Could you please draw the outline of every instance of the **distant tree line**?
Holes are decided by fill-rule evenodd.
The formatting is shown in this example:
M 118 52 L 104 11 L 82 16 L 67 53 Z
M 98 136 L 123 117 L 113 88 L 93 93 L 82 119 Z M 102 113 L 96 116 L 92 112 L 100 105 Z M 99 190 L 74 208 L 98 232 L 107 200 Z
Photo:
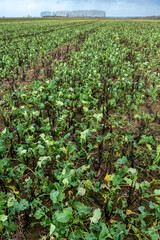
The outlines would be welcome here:
M 79 10 L 77 11 L 57 11 L 53 12 L 47 11 L 41 12 L 41 17 L 82 17 L 97 18 L 95 17 L 100 18 L 105 18 L 106 16 L 106 15 L 105 11 L 91 10 Z

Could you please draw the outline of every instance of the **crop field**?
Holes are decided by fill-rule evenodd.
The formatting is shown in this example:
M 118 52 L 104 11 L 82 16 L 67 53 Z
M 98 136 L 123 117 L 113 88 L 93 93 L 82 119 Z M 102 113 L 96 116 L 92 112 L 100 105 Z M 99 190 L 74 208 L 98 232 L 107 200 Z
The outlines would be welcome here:
M 72 19 L 55 19 L 45 18 L 43 19 L 0 19 L 0 240 L 110 240 L 160 240 L 160 235 L 160 65 L 160 21 L 138 20 Z

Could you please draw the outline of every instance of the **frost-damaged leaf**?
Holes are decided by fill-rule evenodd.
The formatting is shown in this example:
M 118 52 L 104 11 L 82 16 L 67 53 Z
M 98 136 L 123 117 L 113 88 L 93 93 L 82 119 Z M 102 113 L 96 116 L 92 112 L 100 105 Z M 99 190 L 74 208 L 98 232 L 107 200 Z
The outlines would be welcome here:
M 155 196 L 156 195 L 160 195 L 160 190 L 156 189 L 154 191 Z
M 159 157 L 160 153 L 160 145 L 158 145 L 157 148 L 157 154 Z
M 17 204 L 17 201 L 14 196 L 10 196 L 12 197 L 9 197 L 7 204 L 7 206 L 8 208 L 13 207 L 16 202 Z
M 7 128 L 3 128 L 5 129 L 0 133 L 3 135 L 5 135 L 7 131 Z
M 100 122 L 102 120 L 103 116 L 103 114 L 101 113 L 97 114 L 94 114 L 93 117 L 97 119 L 97 122 Z
M 128 171 L 133 174 L 137 173 L 137 170 L 133 168 L 129 168 Z
M 56 101 L 56 105 L 60 107 L 63 106 L 63 102 L 61 101 Z
M 86 192 L 86 189 L 85 188 L 79 187 L 78 189 L 78 193 L 80 196 L 84 196 Z
M 157 164 L 160 160 L 160 145 L 158 145 L 157 148 L 156 153 L 157 151 L 157 155 L 154 161 L 154 164 Z
M 80 133 L 81 134 L 80 138 L 82 143 L 83 139 L 85 141 L 89 133 L 89 129 L 86 130 Z
M 5 222 L 7 220 L 8 216 L 4 214 L 0 215 L 0 220 L 1 222 Z
M 41 166 L 46 164 L 48 160 L 51 161 L 51 157 L 47 156 L 43 156 L 45 157 L 40 157 L 38 162 L 37 165 L 37 166 L 41 167 Z
M 101 211 L 98 207 L 98 209 L 95 209 L 93 213 L 93 217 L 90 218 L 92 224 L 93 223 L 98 223 L 98 222 L 101 217 Z
M 50 228 L 50 235 L 52 235 L 56 227 L 54 227 L 56 226 L 51 223 Z
M 81 173 L 85 172 L 89 167 L 90 169 L 90 165 L 84 165 L 78 169 L 82 172 Z
M 64 212 L 60 212 L 59 210 L 54 213 L 56 214 L 54 214 L 56 218 L 57 221 L 61 223 L 65 223 L 69 222 L 72 217 L 72 208 L 70 207 L 68 208 L 66 208 L 62 211 Z

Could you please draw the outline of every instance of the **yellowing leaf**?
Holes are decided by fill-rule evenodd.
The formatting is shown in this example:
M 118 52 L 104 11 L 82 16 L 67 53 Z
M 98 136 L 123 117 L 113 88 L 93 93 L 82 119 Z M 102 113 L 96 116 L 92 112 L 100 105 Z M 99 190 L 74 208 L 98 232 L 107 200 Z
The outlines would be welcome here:
M 142 240 L 141 235 L 139 234 L 135 234 L 139 240 Z
M 69 196 L 69 200 L 73 194 L 72 190 L 71 192 L 70 190 L 68 193 Z
M 126 212 L 126 215 L 130 215 L 135 213 L 133 212 L 132 211 L 128 209 Z
M 153 223 L 153 226 L 156 226 L 157 225 L 157 221 Z
M 85 180 L 87 181 L 83 183 L 85 187 L 90 189 L 92 185 L 90 181 L 91 180 Z
M 111 223 L 117 222 L 116 221 L 111 219 L 110 222 Z
M 108 189 L 107 185 L 102 185 L 102 189 Z
M 111 175 L 106 174 L 105 178 L 103 179 L 108 182 L 109 182 L 110 178 L 111 180 Z
M 52 236 L 51 238 L 50 236 L 50 240 L 56 240 L 56 238 Z
M 104 202 L 105 204 L 107 201 L 108 195 L 104 196 L 104 198 L 105 199 Z
M 6 182 L 11 183 L 12 181 L 12 179 L 8 179 L 8 181 Z

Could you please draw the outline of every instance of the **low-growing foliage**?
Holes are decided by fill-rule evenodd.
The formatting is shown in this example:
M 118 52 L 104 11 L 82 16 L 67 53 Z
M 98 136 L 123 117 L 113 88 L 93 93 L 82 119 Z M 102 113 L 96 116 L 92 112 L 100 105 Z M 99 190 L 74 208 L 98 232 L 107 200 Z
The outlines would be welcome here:
M 147 239 L 158 240 L 160 236 L 160 166 L 160 141 L 159 136 L 160 110 L 159 106 L 160 88 L 159 57 L 160 51 L 159 22 L 143 21 L 132 21 L 82 20 L 47 20 L 34 22 L 14 22 L 15 30 L 11 24 L 0 23 L 2 35 L 0 40 L 2 57 L 0 66 L 2 86 L 0 105 L 1 129 L 0 140 L 0 233 L 3 239 L 11 239 L 23 232 L 23 238 L 32 239 L 32 234 L 26 234 L 40 225 L 44 228 L 43 239 L 94 240 L 112 239 L 116 240 L 131 239 Z M 75 47 L 65 52 L 65 59 L 49 53 L 71 40 L 75 43 Z M 29 71 L 34 72 L 33 82 L 28 85 Z M 20 230 L 20 221 L 23 217 L 23 225 Z M 37 239 L 42 234 L 37 232 Z

